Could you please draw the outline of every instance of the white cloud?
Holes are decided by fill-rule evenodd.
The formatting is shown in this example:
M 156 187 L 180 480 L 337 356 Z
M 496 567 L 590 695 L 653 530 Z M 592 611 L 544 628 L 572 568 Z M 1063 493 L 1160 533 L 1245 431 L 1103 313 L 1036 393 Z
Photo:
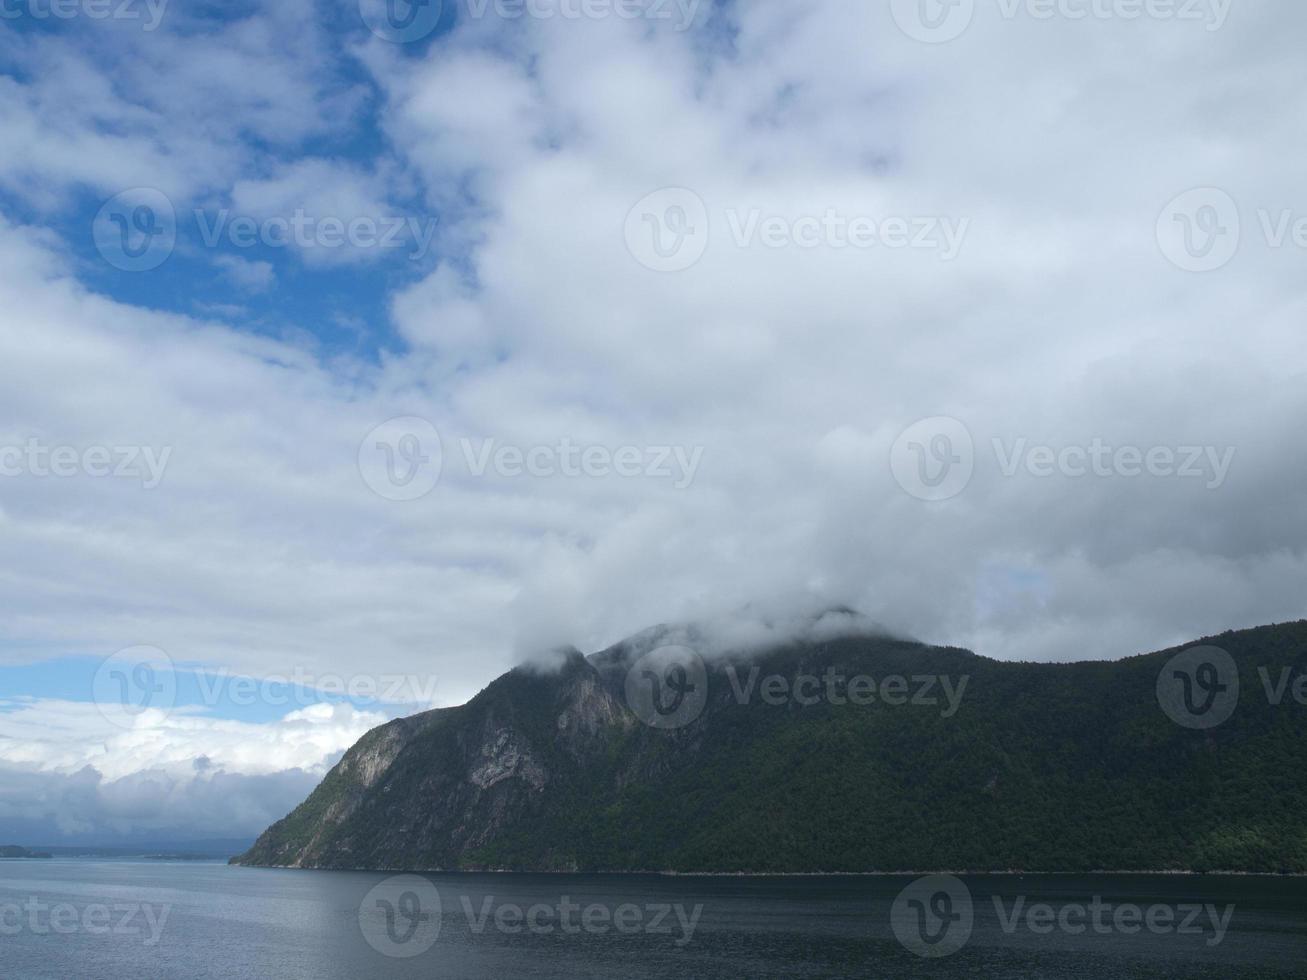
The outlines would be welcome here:
M 48 819 L 55 829 L 46 842 L 57 844 L 60 834 L 99 835 L 104 839 L 146 831 L 183 840 L 205 835 L 228 836 L 257 833 L 290 810 L 340 756 L 368 730 L 388 720 L 385 715 L 341 705 L 319 704 L 293 712 L 276 722 L 261 724 L 215 719 L 198 713 L 147 711 L 137 716 L 131 729 L 116 727 L 92 703 L 20 699 L 0 703 L 0 826 Z
M 0 38 L 0 55 L 14 70 L 0 85 L 0 187 L 48 210 L 85 187 L 107 197 L 132 187 L 154 187 L 169 195 L 179 209 L 264 164 L 271 155 L 296 151 L 305 140 L 326 135 L 357 116 L 365 90 L 340 79 L 324 26 L 309 0 L 282 0 L 228 21 L 171 4 L 157 31 L 145 32 L 134 23 L 98 22 L 93 30 L 50 32 L 7 31 Z
M 201 713 L 146 711 L 136 717 L 133 727 L 125 730 L 104 717 L 94 703 L 41 700 L 0 701 L 0 763 L 69 775 L 91 765 L 110 782 L 144 769 L 162 769 L 184 774 L 194 773 L 196 759 L 206 759 L 206 767 L 263 775 L 294 769 L 323 772 L 324 762 L 345 750 L 367 731 L 389 719 L 382 713 L 361 711 L 346 704 L 317 704 L 289 713 L 278 722 L 261 724 L 211 718 Z
M 214 258 L 214 263 L 231 282 L 243 290 L 251 292 L 262 292 L 276 283 L 275 269 L 270 262 L 244 259 L 239 256 L 227 255 L 219 255 Z

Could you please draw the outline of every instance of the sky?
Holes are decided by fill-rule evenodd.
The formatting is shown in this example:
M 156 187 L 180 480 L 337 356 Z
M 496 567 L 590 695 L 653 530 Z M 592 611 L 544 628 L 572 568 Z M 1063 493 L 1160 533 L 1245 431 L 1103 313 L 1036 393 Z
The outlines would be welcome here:
M 1304 457 L 1307 229 L 1305 8 L 1295 0 L 678 0 L 169 0 L 0 0 L 0 634 L 0 837 L 22 842 L 252 836 L 293 808 L 360 734 L 392 717 L 464 701 L 514 663 L 563 643 L 590 653 L 654 623 L 848 605 L 895 632 L 1012 661 L 1120 658 L 1235 628 L 1302 618 L 1307 573 Z

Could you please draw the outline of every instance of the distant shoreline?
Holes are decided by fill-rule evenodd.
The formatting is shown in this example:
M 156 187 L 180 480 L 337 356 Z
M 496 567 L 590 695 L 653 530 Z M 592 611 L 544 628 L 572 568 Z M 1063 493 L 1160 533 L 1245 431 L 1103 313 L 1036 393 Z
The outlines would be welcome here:
M 958 877 L 1038 877 L 1066 876 L 1215 877 L 1307 878 L 1307 872 L 1156 870 L 1032 871 L 1008 870 L 934 870 L 835 872 L 690 872 L 634 870 L 616 871 L 474 869 L 327 867 L 298 867 L 279 865 L 242 864 L 232 860 L 230 866 L 260 870 L 327 871 L 392 874 L 424 874 L 457 875 L 491 874 L 498 875 L 649 876 L 671 878 L 859 878 L 914 878 L 935 875 L 946 875 Z

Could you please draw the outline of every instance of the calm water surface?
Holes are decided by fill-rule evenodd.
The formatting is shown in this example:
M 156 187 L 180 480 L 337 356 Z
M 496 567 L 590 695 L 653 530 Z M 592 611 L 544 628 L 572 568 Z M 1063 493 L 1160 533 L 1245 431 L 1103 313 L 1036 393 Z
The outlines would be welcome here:
M 0 976 L 6 980 L 140 980 L 163 978 L 243 980 L 381 980 L 413 978 L 584 980 L 588 978 L 792 978 L 796 977 L 937 978 L 1307 978 L 1307 882 L 1302 879 L 1146 876 L 965 877 L 962 893 L 935 882 L 903 895 L 912 878 L 684 878 L 570 875 L 435 875 L 397 880 L 381 873 L 301 872 L 231 868 L 219 863 L 60 860 L 0 862 Z M 900 934 L 926 952 L 957 952 L 928 959 L 906 949 Z

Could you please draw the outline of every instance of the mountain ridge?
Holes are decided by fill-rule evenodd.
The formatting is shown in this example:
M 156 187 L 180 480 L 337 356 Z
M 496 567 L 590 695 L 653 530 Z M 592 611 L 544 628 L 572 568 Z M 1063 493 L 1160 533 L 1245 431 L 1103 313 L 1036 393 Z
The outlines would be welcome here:
M 299 808 L 271 827 L 237 863 L 260 866 L 418 870 L 655 871 L 683 873 L 869 873 L 948 867 L 1000 871 L 1166 870 L 1307 871 L 1307 783 L 1299 758 L 1307 742 L 1307 708 L 1297 703 L 1263 704 L 1258 667 L 1307 671 L 1307 621 L 1223 633 L 1179 647 L 1115 661 L 1068 664 L 1009 663 L 879 633 L 784 640 L 769 648 L 724 650 L 706 659 L 702 713 L 669 730 L 648 725 L 630 700 L 626 676 L 655 643 L 694 639 L 694 631 L 656 626 L 588 657 L 569 648 L 554 670 L 522 666 L 496 679 L 467 704 L 399 719 L 365 734 Z M 1187 729 L 1166 716 L 1156 694 L 1159 673 L 1172 657 L 1200 645 L 1228 649 L 1243 689 L 1238 712 L 1210 732 Z M 795 703 L 797 691 L 819 691 L 821 677 L 903 679 L 906 689 L 882 681 L 874 703 L 851 703 L 852 684 L 828 686 L 816 703 Z M 912 680 L 935 677 L 933 705 Z M 775 678 L 770 701 L 749 676 Z M 947 717 L 946 680 L 961 697 Z

